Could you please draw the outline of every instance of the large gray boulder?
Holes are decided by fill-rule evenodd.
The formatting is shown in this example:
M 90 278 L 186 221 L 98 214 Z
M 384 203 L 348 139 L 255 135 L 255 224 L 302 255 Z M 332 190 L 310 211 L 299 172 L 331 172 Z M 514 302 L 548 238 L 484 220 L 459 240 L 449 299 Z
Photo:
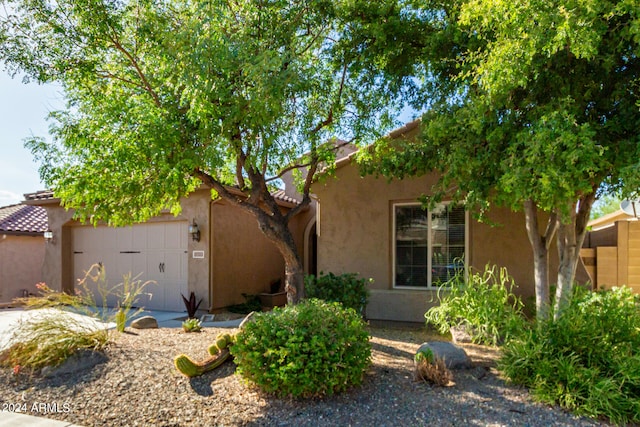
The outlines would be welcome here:
M 144 316 L 139 318 L 132 321 L 130 327 L 137 329 L 153 329 L 158 328 L 158 323 L 156 319 L 152 316 Z
M 108 360 L 105 354 L 101 352 L 88 350 L 81 350 L 72 355 L 61 364 L 59 366 L 53 367 L 48 366 L 43 368 L 41 371 L 41 376 L 49 378 L 69 374 L 74 374 L 80 371 L 89 369 Z
M 418 353 L 427 351 L 429 348 L 435 357 L 436 356 L 444 360 L 445 364 L 448 369 L 462 369 L 471 368 L 472 364 L 465 351 L 461 348 L 450 342 L 445 342 L 436 341 L 432 342 L 427 342 L 422 344 L 418 350 Z

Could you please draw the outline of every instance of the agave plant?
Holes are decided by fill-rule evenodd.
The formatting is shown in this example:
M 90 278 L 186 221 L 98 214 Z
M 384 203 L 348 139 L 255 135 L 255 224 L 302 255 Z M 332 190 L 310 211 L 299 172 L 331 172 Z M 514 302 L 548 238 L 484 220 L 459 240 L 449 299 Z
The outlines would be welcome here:
M 197 311 L 202 301 L 202 299 L 196 303 L 196 297 L 193 291 L 190 294 L 189 299 L 188 299 L 181 294 L 187 311 L 188 317 L 190 319 L 194 319 Z

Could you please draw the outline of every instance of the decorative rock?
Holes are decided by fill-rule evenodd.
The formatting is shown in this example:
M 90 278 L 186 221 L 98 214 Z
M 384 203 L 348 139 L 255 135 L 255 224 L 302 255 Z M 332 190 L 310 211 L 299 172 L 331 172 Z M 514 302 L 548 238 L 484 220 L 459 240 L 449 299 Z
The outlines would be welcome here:
M 106 362 L 107 358 L 104 353 L 90 350 L 81 350 L 71 356 L 61 364 L 55 367 L 46 367 L 41 370 L 41 376 L 49 378 L 61 375 L 76 373 L 80 371 L 92 368 L 97 365 Z
M 472 337 L 469 331 L 469 327 L 465 324 L 461 324 L 463 325 L 454 326 L 449 329 L 451 333 L 453 342 L 457 344 L 462 343 L 472 343 Z
M 432 342 L 423 343 L 418 350 L 418 353 L 430 349 L 434 356 L 436 356 L 444 360 L 446 367 L 450 369 L 462 369 L 471 368 L 472 366 L 471 362 L 466 353 L 463 349 L 450 342 L 443 342 L 436 341 Z
M 158 323 L 156 319 L 152 316 L 144 316 L 139 318 L 132 321 L 130 327 L 137 329 L 151 329 L 158 328 Z

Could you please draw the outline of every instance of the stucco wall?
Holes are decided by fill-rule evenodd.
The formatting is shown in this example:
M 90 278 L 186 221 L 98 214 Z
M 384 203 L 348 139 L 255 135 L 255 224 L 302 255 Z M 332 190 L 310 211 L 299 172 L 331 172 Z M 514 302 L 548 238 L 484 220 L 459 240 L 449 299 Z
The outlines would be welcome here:
M 211 275 L 212 309 L 218 309 L 231 305 L 245 302 L 242 294 L 256 294 L 269 291 L 269 286 L 272 281 L 280 279 L 284 280 L 284 262 L 276 247 L 263 235 L 258 226 L 257 220 L 250 214 L 230 205 L 224 201 L 220 200 L 211 205 L 211 240 L 212 244 Z
M 182 201 L 182 213 L 178 216 L 174 216 L 168 213 L 152 218 L 148 222 L 188 221 L 190 223 L 195 220 L 201 232 L 201 238 L 198 243 L 188 238 L 188 289 L 196 294 L 199 299 L 203 299 L 201 309 L 210 307 L 209 268 L 210 255 L 209 250 L 210 226 L 209 219 L 210 190 L 198 190 Z M 42 269 L 44 279 L 51 288 L 72 291 L 76 280 L 73 276 L 72 237 L 72 227 L 84 226 L 73 220 L 73 210 L 66 210 L 54 202 L 43 205 L 47 209 L 49 229 L 53 231 L 54 240 L 45 246 L 46 253 Z M 193 250 L 204 251 L 205 255 L 203 259 L 193 257 Z
M 23 296 L 23 290 L 35 294 L 37 291 L 35 284 L 43 280 L 42 269 L 44 259 L 45 247 L 44 237 L 40 236 L 24 236 L 4 235 L 0 234 L 0 302 L 10 302 L 15 298 Z
M 338 273 L 354 272 L 374 280 L 367 316 L 371 319 L 422 322 L 424 313 L 434 302 L 435 290 L 393 289 L 392 266 L 392 211 L 394 202 L 415 202 L 418 197 L 427 191 L 438 177 L 434 174 L 409 179 L 388 181 L 384 178 L 360 177 L 356 165 L 352 163 L 337 169 L 335 176 L 315 185 L 313 189 L 319 199 L 318 230 L 318 264 L 320 271 Z M 496 226 L 476 222 L 469 214 L 468 225 L 468 265 L 481 270 L 488 263 L 506 267 L 518 286 L 516 292 L 525 298 L 534 297 L 533 270 L 533 256 L 526 232 L 524 214 L 511 212 L 506 209 L 494 209 L 489 216 Z M 550 250 L 550 272 L 557 268 L 557 252 L 554 245 Z M 586 273 L 581 265 L 578 279 L 584 279 Z
M 253 216 L 221 200 L 212 203 L 209 190 L 201 189 L 182 200 L 182 213 L 176 217 L 170 214 L 164 214 L 149 220 L 149 222 L 164 221 L 196 221 L 202 235 L 198 243 L 188 238 L 188 289 L 204 300 L 200 308 L 213 310 L 244 302 L 243 293 L 254 294 L 268 291 L 271 281 L 284 278 L 284 261 L 275 247 L 260 231 L 256 220 Z M 45 204 L 49 219 L 49 227 L 54 233 L 54 241 L 46 245 L 46 255 L 43 267 L 43 276 L 48 285 L 55 289 L 72 291 L 76 278 L 73 278 L 72 227 L 83 226 L 72 219 L 73 211 L 67 211 L 55 203 Z M 304 245 L 304 231 L 307 225 L 314 217 L 315 210 L 311 207 L 293 218 L 291 226 L 299 252 L 302 258 Z M 204 251 L 204 258 L 194 258 L 193 251 Z

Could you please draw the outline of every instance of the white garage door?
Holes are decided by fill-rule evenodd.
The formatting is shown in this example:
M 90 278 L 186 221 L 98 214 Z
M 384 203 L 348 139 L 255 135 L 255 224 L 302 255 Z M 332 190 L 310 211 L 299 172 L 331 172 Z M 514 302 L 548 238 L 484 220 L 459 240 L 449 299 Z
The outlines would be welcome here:
M 186 222 L 159 222 L 116 228 L 101 226 L 95 228 L 90 226 L 74 227 L 72 233 L 74 275 L 76 279 L 83 278 L 87 270 L 94 264 L 99 263 L 105 267 L 108 289 L 121 283 L 124 274 L 131 273 L 134 277 L 139 274 L 142 281 L 150 280 L 156 282 L 148 284 L 144 291 L 151 295 L 143 295 L 139 298 L 137 306 L 158 310 L 183 311 L 185 307 L 180 294 L 187 296 L 188 280 L 187 258 L 188 226 Z M 97 298 L 98 292 L 97 285 L 89 280 L 87 284 Z M 115 298 L 109 297 L 106 302 L 110 306 L 114 306 L 116 302 Z

